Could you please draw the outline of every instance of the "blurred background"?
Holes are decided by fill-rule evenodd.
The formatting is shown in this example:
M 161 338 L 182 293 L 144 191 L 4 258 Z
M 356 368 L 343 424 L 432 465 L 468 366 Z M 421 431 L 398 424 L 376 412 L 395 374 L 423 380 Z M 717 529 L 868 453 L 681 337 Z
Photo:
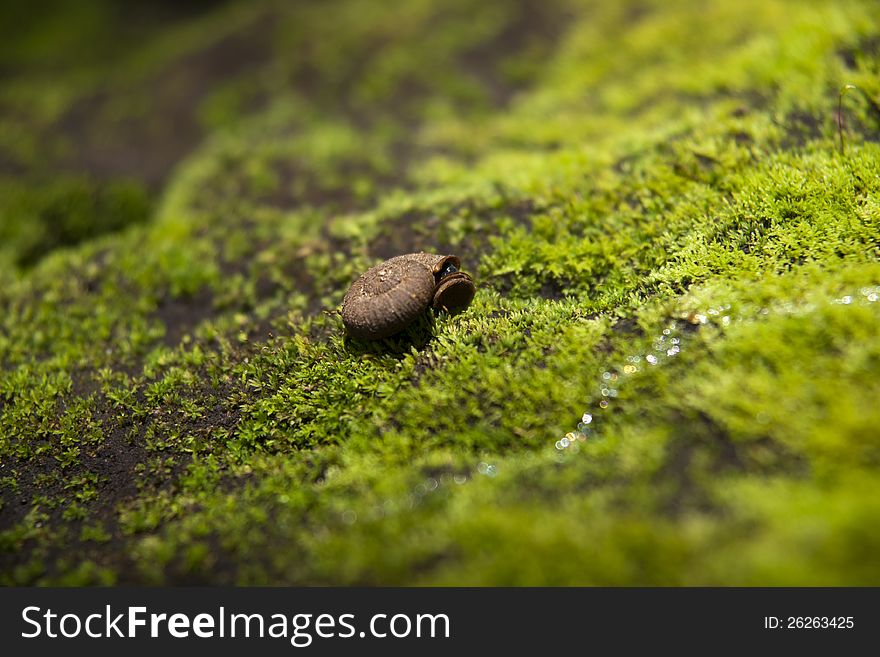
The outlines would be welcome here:
M 147 220 L 175 166 L 209 135 L 240 125 L 248 117 L 276 108 L 276 123 L 286 119 L 290 132 L 317 118 L 345 123 L 369 134 L 384 134 L 405 157 L 406 132 L 426 116 L 466 110 L 477 113 L 501 106 L 539 70 L 563 28 L 568 10 L 554 2 L 340 2 L 131 1 L 87 0 L 76 4 L 44 0 L 6 3 L 0 28 L 0 258 L 3 267 L 28 267 L 52 250 Z

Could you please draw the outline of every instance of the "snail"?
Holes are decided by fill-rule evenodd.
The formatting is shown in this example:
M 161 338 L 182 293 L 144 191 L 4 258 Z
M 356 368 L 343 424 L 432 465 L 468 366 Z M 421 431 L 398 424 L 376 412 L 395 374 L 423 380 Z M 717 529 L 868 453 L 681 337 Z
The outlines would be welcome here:
M 413 253 L 394 257 L 370 269 L 354 282 L 345 295 L 342 306 L 342 320 L 350 336 L 371 341 L 390 336 L 406 328 L 429 308 L 451 312 L 462 310 L 470 304 L 476 289 L 472 278 L 460 270 L 460 259 L 454 255 L 440 255 L 425 253 Z

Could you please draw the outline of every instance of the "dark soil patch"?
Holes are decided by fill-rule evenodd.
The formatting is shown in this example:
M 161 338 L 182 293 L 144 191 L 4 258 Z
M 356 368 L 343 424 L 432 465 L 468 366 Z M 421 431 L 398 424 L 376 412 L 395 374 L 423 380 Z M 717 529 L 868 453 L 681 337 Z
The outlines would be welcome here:
M 78 103 L 61 120 L 55 129 L 72 143 L 74 154 L 68 165 L 74 169 L 87 172 L 100 179 L 124 177 L 140 180 L 154 190 L 160 187 L 176 163 L 199 143 L 203 134 L 196 115 L 200 102 L 223 82 L 249 73 L 258 68 L 270 55 L 268 34 L 273 25 L 271 18 L 267 17 L 237 33 L 232 34 L 204 49 L 174 63 L 142 87 L 129 92 L 144 99 L 145 104 L 141 112 L 118 121 L 109 118 L 111 105 L 123 92 L 118 89 L 107 89 Z
M 25 174 L 27 170 L 25 166 L 6 153 L 0 152 L 0 175 L 15 177 Z M 0 113 L 0 121 L 4 121 L 4 117 Z
M 233 393 L 237 389 L 228 383 L 217 390 L 209 386 L 204 387 L 201 392 L 201 396 L 208 395 L 215 396 L 216 402 L 199 418 L 191 423 L 196 430 L 211 430 L 215 428 L 232 429 L 238 425 L 241 415 L 240 408 L 228 406 L 224 403 Z
M 657 490 L 663 490 L 666 498 L 662 506 L 665 512 L 672 516 L 678 516 L 690 510 L 710 512 L 713 508 L 694 471 L 697 454 L 709 464 L 700 463 L 700 467 L 706 466 L 708 472 L 719 474 L 728 471 L 744 471 L 744 466 L 727 432 L 706 415 L 701 412 L 697 418 L 678 417 L 675 424 L 683 428 L 682 434 L 673 439 L 667 447 L 667 456 L 664 465 L 656 475 Z
M 853 132 L 864 140 L 875 142 L 880 141 L 880 98 L 874 98 L 857 86 L 853 93 L 860 95 L 866 104 L 869 121 L 867 125 L 859 121 L 854 117 L 847 117 L 847 112 L 846 108 L 847 102 L 844 97 L 841 108 L 843 114 L 837 114 L 835 118 L 836 125 L 840 126 L 842 121 L 844 133 L 849 132 Z
M 291 160 L 280 160 L 273 163 L 273 171 L 277 178 L 276 183 L 270 193 L 256 195 L 256 203 L 285 210 L 306 206 L 319 207 L 344 213 L 363 209 L 371 204 L 367 200 L 356 196 L 350 185 L 343 185 L 331 187 L 321 185 L 313 173 L 304 166 Z M 349 180 L 367 175 L 378 188 L 386 189 L 404 180 L 393 176 L 385 178 L 359 165 L 340 166 L 340 179 Z
M 87 369 L 78 369 L 70 372 L 72 383 L 72 395 L 78 397 L 86 397 L 100 390 L 101 386 L 95 379 L 93 370 Z
M 823 136 L 823 126 L 832 120 L 830 116 L 823 119 L 806 112 L 800 111 L 796 111 L 787 115 L 783 126 L 785 129 L 785 137 L 783 140 L 783 148 L 788 149 L 800 147 L 808 142 L 819 138 Z
M 3 472 L 16 472 L 17 491 L 7 486 L 0 488 L 3 512 L 0 516 L 0 531 L 11 528 L 28 514 L 38 499 L 54 500 L 52 507 L 40 506 L 48 516 L 44 526 L 65 532 L 65 541 L 53 540 L 49 545 L 28 540 L 21 551 L 0 553 L 0 568 L 9 573 L 39 548 L 48 576 L 57 575 L 64 562 L 73 558 L 80 560 L 91 559 L 115 569 L 122 583 L 139 581 L 128 555 L 129 538 L 123 534 L 119 522 L 119 508 L 139 497 L 155 495 L 163 491 L 172 491 L 192 460 L 190 453 L 174 449 L 157 452 L 149 450 L 145 437 L 148 425 L 154 422 L 159 433 L 167 429 L 166 424 L 201 439 L 202 447 L 212 451 L 212 434 L 218 429 L 234 430 L 241 418 L 238 408 L 225 403 L 234 388 L 228 384 L 217 390 L 208 385 L 182 394 L 198 402 L 209 400 L 206 410 L 196 419 L 182 418 L 173 411 L 163 418 L 155 412 L 140 418 L 129 411 L 113 408 L 105 398 L 99 397 L 92 418 L 101 428 L 106 438 L 98 445 L 83 445 L 78 461 L 63 469 L 50 453 L 26 460 L 8 460 L 3 463 Z M 65 518 L 65 512 L 74 505 L 79 487 L 71 488 L 70 482 L 84 476 L 94 480 L 95 499 L 79 503 L 86 511 L 84 520 Z M 84 526 L 100 527 L 109 534 L 109 540 L 97 544 L 79 539 Z M 139 404 L 145 403 L 141 388 L 135 394 Z
M 513 56 L 527 51 L 539 62 L 541 55 L 547 56 L 549 47 L 557 42 L 570 18 L 556 3 L 539 0 L 519 0 L 512 4 L 513 17 L 496 36 L 461 56 L 460 65 L 470 75 L 476 78 L 487 93 L 492 104 L 499 108 L 508 105 L 514 94 L 524 86 L 504 76 L 500 64 Z
M 662 507 L 670 516 L 678 516 L 689 511 L 712 512 L 719 511 L 704 488 L 707 478 L 732 473 L 749 473 L 757 475 L 769 475 L 780 472 L 805 474 L 806 464 L 803 458 L 790 452 L 782 445 L 766 437 L 754 440 L 735 442 L 725 428 L 704 412 L 700 412 L 693 416 L 686 416 L 676 410 L 677 416 L 672 425 L 682 427 L 681 434 L 673 438 L 667 447 L 667 457 L 664 465 L 655 477 L 656 486 L 666 497 Z M 761 462 L 751 457 L 758 449 L 765 454 Z
M 857 69 L 859 55 L 872 58 L 877 57 L 880 52 L 880 36 L 873 35 L 862 40 L 854 46 L 843 48 L 838 51 L 838 55 L 849 69 Z
M 566 290 L 574 287 L 574 281 L 548 276 L 539 279 L 539 288 L 529 297 L 535 297 L 554 302 L 561 301 L 568 297 Z M 497 291 L 503 296 L 514 296 L 515 281 L 520 274 L 508 273 L 492 277 L 484 283 Z
M 213 314 L 213 294 L 209 288 L 203 288 L 193 296 L 179 298 L 167 297 L 161 301 L 156 311 L 155 317 L 167 328 L 163 341 L 166 346 L 172 347 L 177 345 L 185 334 L 189 333 L 200 323 Z
M 841 90 L 829 90 L 829 96 L 833 94 L 835 98 L 835 109 L 826 116 L 818 116 L 802 111 L 793 112 L 787 115 L 783 124 L 785 135 L 782 141 L 782 147 L 786 149 L 800 148 L 811 141 L 824 138 L 831 129 L 837 139 L 841 119 L 843 123 L 843 135 L 845 140 L 851 143 L 859 140 L 873 142 L 880 141 L 880 103 L 858 88 L 842 99 L 842 116 L 837 112 L 836 98 Z M 854 99 L 848 100 L 849 95 L 861 98 L 865 104 L 868 121 L 860 120 L 852 111 L 848 110 L 849 103 L 858 102 Z
M 137 495 L 140 478 L 136 473 L 138 465 L 148 458 L 139 433 L 129 435 L 130 420 L 108 431 L 103 442 L 96 446 L 83 446 L 78 462 L 65 468 L 61 467 L 51 454 L 25 460 L 11 459 L 4 463 L 4 470 L 16 471 L 17 491 L 13 493 L 8 487 L 2 489 L 3 512 L 0 516 L 0 529 L 6 530 L 18 523 L 30 512 L 35 499 L 44 498 L 61 502 L 51 507 L 40 506 L 48 516 L 47 525 L 54 528 L 63 527 L 68 533 L 67 541 L 53 545 L 46 557 L 46 565 L 51 567 L 57 558 L 68 556 L 82 545 L 77 536 L 85 521 L 64 519 L 64 512 L 71 507 L 79 487 L 71 489 L 69 483 L 81 476 L 97 476 L 95 487 L 97 494 L 93 502 L 84 502 L 89 524 L 116 524 L 116 508 L 118 504 Z M 0 566 L 6 571 L 31 551 L 26 547 L 20 554 L 0 553 Z M 125 551 L 117 548 L 107 550 L 124 559 Z M 109 417 L 109 409 L 95 415 Z
M 79 462 L 84 471 L 97 473 L 104 484 L 99 489 L 97 517 L 113 514 L 117 503 L 135 496 L 138 491 L 136 471 L 138 465 L 146 461 L 149 455 L 141 442 L 140 437 L 132 438 L 127 437 L 128 422 L 124 422 L 113 430 L 96 451 L 83 453 Z
M 539 296 L 543 299 L 549 301 L 562 301 L 566 296 L 564 290 L 572 285 L 571 281 L 564 281 L 554 278 L 543 281 L 539 291 Z
M 383 260 L 403 254 L 423 251 L 432 252 L 438 252 L 437 242 L 431 239 L 429 234 L 431 223 L 435 226 L 440 222 L 439 218 L 435 216 L 426 219 L 416 213 L 409 213 L 393 220 L 384 222 L 381 232 L 369 245 L 367 250 L 371 257 Z
M 613 332 L 620 335 L 636 337 L 640 337 L 644 335 L 644 331 L 638 324 L 635 317 L 621 319 L 614 323 L 611 328 Z

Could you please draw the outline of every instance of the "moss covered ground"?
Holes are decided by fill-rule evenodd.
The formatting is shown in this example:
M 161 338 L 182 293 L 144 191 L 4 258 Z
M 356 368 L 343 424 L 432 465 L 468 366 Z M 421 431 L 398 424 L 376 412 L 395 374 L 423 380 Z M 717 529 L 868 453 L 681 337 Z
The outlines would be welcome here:
M 3 14 L 0 59 L 0 584 L 879 585 L 880 573 L 880 16 L 875 1 L 694 0 L 617 2 L 452 0 L 186 3 L 30 2 Z M 458 254 L 479 285 L 473 305 L 460 315 L 430 317 L 404 334 L 372 345 L 346 339 L 337 308 L 351 280 L 381 259 L 416 250 Z

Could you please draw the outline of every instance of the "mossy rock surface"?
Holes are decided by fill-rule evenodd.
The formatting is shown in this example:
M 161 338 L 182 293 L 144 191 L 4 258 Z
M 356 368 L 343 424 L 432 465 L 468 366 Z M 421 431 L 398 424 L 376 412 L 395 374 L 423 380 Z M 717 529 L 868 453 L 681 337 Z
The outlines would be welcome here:
M 404 3 L 334 0 L 328 2 L 122 3 L 18 3 L 0 37 L 0 584 L 879 585 L 880 581 L 880 93 L 880 16 L 873 1 L 808 2 L 773 0 L 638 2 L 415 0 Z M 479 285 L 473 304 L 462 314 L 429 316 L 400 336 L 369 344 L 346 339 L 338 309 L 350 282 L 381 259 L 418 250 L 458 254 Z

